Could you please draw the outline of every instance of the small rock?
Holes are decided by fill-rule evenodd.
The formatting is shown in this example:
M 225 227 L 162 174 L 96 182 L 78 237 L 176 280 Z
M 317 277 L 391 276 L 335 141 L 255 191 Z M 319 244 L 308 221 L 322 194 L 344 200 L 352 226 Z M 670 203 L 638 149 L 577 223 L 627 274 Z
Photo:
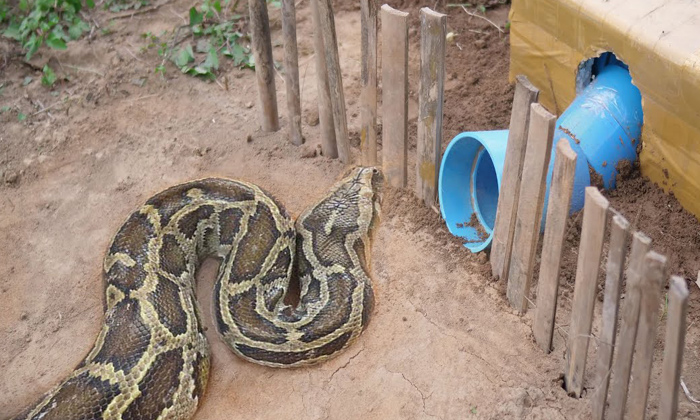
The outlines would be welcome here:
M 487 261 L 487 257 L 485 252 L 480 252 L 477 257 L 477 261 L 481 264 L 485 264 Z
M 310 145 L 307 145 L 302 147 L 301 158 L 312 158 L 316 157 L 317 153 L 317 148 Z
M 249 102 L 246 102 L 244 106 L 249 109 L 253 107 L 253 103 L 251 101 L 247 101 Z
M 28 343 L 32 341 L 32 338 L 30 337 L 26 337 L 25 341 Z
M 307 113 L 305 118 L 306 122 L 309 126 L 317 126 L 319 123 L 319 116 L 318 109 L 313 109 Z
M 19 174 L 15 171 L 7 171 L 4 176 L 4 182 L 9 185 L 13 185 L 17 183 L 19 180 Z
M 484 39 L 479 39 L 474 42 L 474 45 L 478 48 L 482 49 L 486 47 L 486 41 L 482 40 Z
M 251 133 L 248 133 L 246 136 L 246 142 L 248 143 L 252 143 L 253 141 L 253 137 Z
M 26 312 L 22 312 L 20 315 L 20 320 L 27 320 L 28 318 L 28 313 Z

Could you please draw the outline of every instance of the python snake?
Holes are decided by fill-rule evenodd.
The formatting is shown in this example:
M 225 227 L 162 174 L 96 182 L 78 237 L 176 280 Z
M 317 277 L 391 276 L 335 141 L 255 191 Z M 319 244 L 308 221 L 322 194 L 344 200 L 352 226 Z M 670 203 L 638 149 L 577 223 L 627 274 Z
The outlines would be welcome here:
M 382 174 L 375 168 L 356 168 L 317 203 L 304 211 L 294 223 L 281 205 L 257 186 L 239 181 L 211 178 L 174 186 L 152 197 L 124 223 L 112 241 L 104 261 L 105 305 L 104 323 L 92 350 L 67 379 L 14 419 L 53 420 L 109 420 L 191 419 L 206 389 L 210 367 L 210 357 L 195 295 L 195 270 L 205 258 L 212 256 L 222 259 L 214 289 L 214 315 L 218 331 L 232 350 L 244 359 L 267 366 L 288 367 L 312 364 L 333 356 L 356 340 L 369 322 L 374 300 L 369 274 L 370 237 L 377 224 L 380 211 Z M 291 279 L 298 279 L 300 294 L 297 306 L 285 304 Z

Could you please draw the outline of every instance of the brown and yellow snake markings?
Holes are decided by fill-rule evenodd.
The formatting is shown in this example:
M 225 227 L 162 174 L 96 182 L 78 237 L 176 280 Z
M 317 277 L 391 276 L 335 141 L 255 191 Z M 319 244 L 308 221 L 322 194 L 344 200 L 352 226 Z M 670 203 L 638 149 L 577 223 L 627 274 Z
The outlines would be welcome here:
M 334 356 L 353 342 L 369 323 L 374 301 L 369 272 L 371 238 L 379 219 L 383 178 L 376 168 L 356 168 L 294 222 L 278 201 L 255 185 L 238 181 L 212 178 L 176 185 L 152 197 L 124 223 L 112 241 L 104 261 L 105 307 L 104 323 L 92 350 L 67 379 L 14 419 L 41 420 L 182 420 L 192 418 L 206 389 L 211 359 L 195 295 L 195 272 L 207 256 L 222 259 L 214 291 L 215 322 L 223 339 L 235 353 L 250 361 L 269 366 L 288 367 L 312 364 Z M 299 303 L 293 307 L 284 303 L 292 279 L 298 280 L 300 290 Z

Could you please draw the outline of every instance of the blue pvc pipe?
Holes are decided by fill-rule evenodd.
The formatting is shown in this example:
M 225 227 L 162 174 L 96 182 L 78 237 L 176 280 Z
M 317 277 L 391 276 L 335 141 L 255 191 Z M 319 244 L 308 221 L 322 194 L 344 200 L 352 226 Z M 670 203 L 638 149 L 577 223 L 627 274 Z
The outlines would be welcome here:
M 438 189 L 441 212 L 450 233 L 465 240 L 465 246 L 473 252 L 478 252 L 488 247 L 491 241 L 506 149 L 508 130 L 461 133 L 452 140 L 445 151 L 440 168 Z
M 589 166 L 603 178 L 605 188 L 614 188 L 617 164 L 624 159 L 634 161 L 641 132 L 642 120 L 641 96 L 638 90 L 632 83 L 627 69 L 616 65 L 609 65 L 601 70 L 597 76 L 572 103 L 557 121 L 554 143 L 565 137 L 578 155 L 571 206 L 571 213 L 583 208 L 585 189 L 590 183 Z M 438 191 L 442 215 L 451 234 L 465 239 L 465 246 L 473 252 L 478 252 L 487 248 L 491 242 L 507 142 L 508 130 L 461 133 L 452 140 L 444 153 L 440 169 Z M 548 172 L 546 196 L 548 197 L 554 162 L 554 149 L 552 155 Z M 543 216 L 546 212 L 547 199 Z

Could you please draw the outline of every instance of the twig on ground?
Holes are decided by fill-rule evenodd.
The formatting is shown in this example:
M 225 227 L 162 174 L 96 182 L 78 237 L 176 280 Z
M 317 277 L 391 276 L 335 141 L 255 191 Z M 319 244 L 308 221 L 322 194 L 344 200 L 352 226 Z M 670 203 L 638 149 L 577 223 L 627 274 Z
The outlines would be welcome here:
M 687 398 L 692 402 L 698 404 L 700 404 L 700 400 L 695 399 L 691 393 L 683 380 L 684 379 L 680 379 L 680 383 L 683 390 Z
M 173 0 L 166 0 L 151 7 L 137 10 L 130 12 L 109 17 L 109 20 L 126 19 L 131 18 L 134 16 L 147 13 L 154 11 L 167 4 Z
M 464 12 L 473 17 L 476 17 L 486 21 L 487 22 L 493 26 L 501 33 L 505 33 L 503 29 L 502 29 L 496 24 L 492 21 L 486 17 L 469 11 L 468 10 L 464 5 L 461 5 L 461 7 L 464 11 Z

